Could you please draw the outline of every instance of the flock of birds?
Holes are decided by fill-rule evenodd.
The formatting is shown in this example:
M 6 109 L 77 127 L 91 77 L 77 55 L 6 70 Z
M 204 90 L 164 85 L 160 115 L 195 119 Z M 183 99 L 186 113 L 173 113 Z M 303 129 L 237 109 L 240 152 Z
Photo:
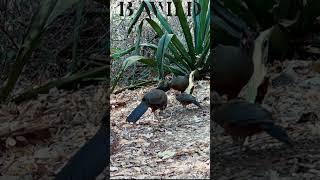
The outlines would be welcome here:
M 254 64 L 252 58 L 256 34 L 249 31 L 245 31 L 242 36 L 239 47 L 218 45 L 208 57 L 212 60 L 210 66 L 213 67 L 211 72 L 212 77 L 210 83 L 211 92 L 210 97 L 211 122 L 220 125 L 225 131 L 225 133 L 231 136 L 234 143 L 242 148 L 246 138 L 250 137 L 261 132 L 265 132 L 282 142 L 292 147 L 294 144 L 284 129 L 275 123 L 270 112 L 269 112 L 261 106 L 261 101 L 256 101 L 256 103 L 252 103 L 238 97 L 241 90 L 249 81 L 254 71 Z M 116 140 L 112 137 L 116 137 L 111 129 L 109 136 L 106 136 L 107 132 L 107 119 L 110 117 L 109 110 L 102 119 L 102 126 L 95 136 L 88 141 L 71 159 L 68 163 L 59 173 L 55 179 L 94 179 L 105 167 L 110 161 L 107 154 L 114 152 L 114 147 Z M 155 111 L 159 109 L 161 111 L 167 107 L 168 100 L 166 92 L 171 89 L 179 91 L 181 93 L 175 93 L 177 100 L 184 106 L 191 104 L 195 104 L 201 108 L 200 104 L 192 94 L 193 84 L 193 72 L 188 75 L 175 77 L 170 81 L 161 81 L 157 87 L 144 94 L 140 104 L 133 110 L 126 120 L 131 123 L 136 123 L 150 107 L 155 117 Z M 112 149 L 104 148 L 109 145 Z M 222 97 L 227 96 L 226 100 Z
M 163 111 L 167 107 L 168 99 L 166 92 L 171 89 L 173 89 L 181 92 L 175 94 L 176 100 L 177 100 L 185 107 L 190 104 L 194 104 L 201 108 L 201 105 L 191 93 L 186 92 L 186 90 L 189 86 L 189 81 L 191 81 L 192 79 L 189 80 L 189 75 L 184 75 L 186 76 L 179 76 L 175 77 L 170 81 L 161 81 L 157 87 L 144 94 L 140 104 L 133 110 L 127 118 L 127 122 L 134 123 L 136 123 L 145 112 L 150 108 L 154 115 L 153 117 L 157 117 L 155 112 L 158 108 L 160 110 L 159 115 L 161 111 Z
M 225 133 L 231 136 L 234 144 L 238 145 L 242 148 L 246 138 L 262 132 L 265 132 L 282 142 L 293 147 L 293 142 L 283 128 L 275 124 L 271 113 L 261 106 L 261 100 L 255 102 L 257 103 L 252 103 L 243 99 L 238 96 L 243 87 L 249 82 L 254 70 L 254 64 L 252 58 L 254 47 L 254 43 L 257 33 L 247 30 L 242 33 L 239 47 L 220 45 L 214 48 L 213 52 L 209 57 L 211 61 L 212 72 L 211 87 L 211 121 L 221 126 L 225 131 Z M 131 113 L 127 118 L 128 122 L 133 123 L 137 122 L 142 115 L 150 108 L 153 113 L 158 109 L 161 111 L 167 107 L 167 97 L 166 93 L 170 88 L 181 92 L 176 94 L 176 98 L 184 107 L 189 104 L 193 103 L 201 108 L 201 106 L 190 90 L 190 84 L 193 83 L 193 72 L 190 75 L 174 77 L 170 82 L 162 81 L 156 88 L 152 89 L 144 95 L 141 102 Z

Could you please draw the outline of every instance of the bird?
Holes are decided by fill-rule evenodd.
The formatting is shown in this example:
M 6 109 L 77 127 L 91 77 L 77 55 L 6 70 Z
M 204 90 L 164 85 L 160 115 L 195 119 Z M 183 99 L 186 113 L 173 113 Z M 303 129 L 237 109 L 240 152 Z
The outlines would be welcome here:
M 70 180 L 74 179 L 81 180 L 96 179 L 97 176 L 102 173 L 102 172 L 106 167 L 109 163 L 109 154 L 110 152 L 108 147 L 110 146 L 110 139 L 107 131 L 109 130 L 108 126 L 109 112 L 106 112 L 102 119 L 101 127 L 93 137 L 81 147 L 78 151 L 58 173 L 55 177 L 55 180 Z
M 221 95 L 227 95 L 228 100 L 232 99 L 237 97 L 243 87 L 247 84 L 250 79 L 252 75 L 254 70 L 254 66 L 252 58 L 254 47 L 254 42 L 256 34 L 250 31 L 243 32 L 239 47 L 231 46 L 219 45 L 213 49 L 213 53 L 210 53 L 211 65 L 212 69 L 213 81 L 213 89 Z
M 172 79 L 169 83 L 170 87 L 171 88 L 175 90 L 180 91 L 181 93 L 185 91 L 187 88 L 189 84 L 189 76 L 187 75 L 183 76 L 177 76 Z
M 154 115 L 155 117 L 155 112 L 157 109 L 164 110 L 167 106 L 167 96 L 165 92 L 163 90 L 159 89 L 152 89 L 144 95 L 141 102 L 131 113 L 127 118 L 126 120 L 129 122 L 133 122 L 133 123 L 137 122 L 140 118 L 147 110 L 150 106 L 152 113 L 153 111 Z
M 156 88 L 157 89 L 158 89 L 162 90 L 166 92 L 171 89 L 170 86 L 170 82 L 169 82 L 166 80 L 161 80 Z
M 286 132 L 283 128 L 275 124 L 273 119 L 271 113 L 264 109 L 261 105 L 252 103 L 242 99 L 238 98 L 231 100 L 217 108 L 213 116 L 215 122 L 225 129 L 225 133 L 231 135 L 234 143 L 240 145 L 240 150 L 243 145 L 246 138 L 260 133 L 264 131 L 271 136 L 284 143 L 292 147 L 293 146 L 293 142 L 289 137 Z
M 184 92 L 182 93 L 176 93 L 175 95 L 177 100 L 182 104 L 185 109 L 186 107 L 186 106 L 193 103 L 194 104 L 200 108 L 202 108 L 200 104 L 196 99 L 195 97 L 190 94 Z

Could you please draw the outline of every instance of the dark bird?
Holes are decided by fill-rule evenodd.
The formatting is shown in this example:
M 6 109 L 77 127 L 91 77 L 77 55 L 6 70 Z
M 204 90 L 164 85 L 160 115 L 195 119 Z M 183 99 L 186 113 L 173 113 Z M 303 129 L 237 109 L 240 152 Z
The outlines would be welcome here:
M 274 123 L 271 113 L 266 110 L 258 104 L 254 104 L 246 101 L 238 99 L 234 99 L 223 105 L 217 109 L 213 115 L 214 121 L 224 128 L 226 133 L 232 136 L 233 142 L 239 144 L 241 148 L 246 138 L 247 137 L 251 137 L 252 135 L 260 133 L 264 131 L 273 137 L 286 144 L 290 146 L 293 146 L 292 140 L 288 136 L 285 130 L 279 126 Z
M 109 122 L 109 113 L 106 113 L 102 119 L 102 124 L 100 128 L 94 136 L 87 142 L 85 144 L 69 161 L 56 176 L 54 180 L 94 180 L 98 175 L 102 173 L 102 172 L 109 163 L 109 152 L 110 139 L 107 132 L 108 128 L 107 126 Z
M 186 93 L 179 93 L 181 94 L 176 93 L 175 96 L 176 94 L 176 99 L 184 106 L 182 107 L 186 107 L 188 105 L 193 103 L 194 104 L 200 108 L 202 108 L 200 104 L 196 99 L 195 97 L 190 94 Z
M 166 80 L 162 80 L 162 82 L 161 80 L 156 88 L 157 89 L 164 90 L 162 91 L 168 92 L 166 91 L 170 90 L 170 82 L 169 82 Z
M 227 95 L 228 99 L 232 99 L 237 97 L 243 87 L 247 84 L 251 77 L 253 73 L 254 68 L 252 58 L 254 47 L 255 34 L 248 31 L 242 34 L 240 43 L 240 47 L 228 46 L 220 45 L 214 48 L 213 52 L 210 56 L 212 69 L 213 83 L 213 89 L 221 95 Z
M 181 93 L 185 91 L 187 88 L 189 84 L 189 76 L 187 75 L 183 76 L 178 76 L 173 78 L 170 82 L 170 87 L 175 90 L 180 91 Z
M 160 109 L 160 111 L 165 109 L 167 105 L 167 96 L 165 92 L 163 90 L 159 89 L 152 89 L 152 90 L 145 94 L 141 102 L 131 113 L 127 118 L 128 123 L 129 122 L 133 122 L 134 123 L 139 120 L 139 119 L 147 110 L 150 106 L 152 112 L 155 113 L 156 109 Z

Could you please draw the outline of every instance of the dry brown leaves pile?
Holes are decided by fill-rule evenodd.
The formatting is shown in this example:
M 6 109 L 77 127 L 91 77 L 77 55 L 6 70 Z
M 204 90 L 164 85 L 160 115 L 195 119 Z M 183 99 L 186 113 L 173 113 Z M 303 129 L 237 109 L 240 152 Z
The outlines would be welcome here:
M 90 138 L 93 136 L 100 126 L 100 120 L 105 110 L 105 87 L 101 86 L 91 86 L 74 92 L 52 89 L 48 95 L 40 95 L 39 98 L 17 105 L 10 104 L 6 106 L 2 105 L 0 108 L 0 146 L 1 150 L 0 157 L 0 178 L 9 179 L 52 179 L 54 174 L 58 172 L 72 155 Z
M 161 115 L 161 120 L 154 119 L 150 110 L 143 115 L 136 125 L 128 124 L 125 119 L 140 102 L 144 93 L 153 87 L 149 87 L 134 91 L 126 91 L 116 95 L 111 95 L 111 105 L 113 105 L 111 113 L 111 128 L 120 136 L 119 148 L 117 152 L 111 156 L 110 170 L 112 179 L 119 179 L 136 178 L 141 179 L 146 178 L 150 179 L 155 178 L 202 179 L 209 178 L 209 173 L 210 159 L 209 155 L 210 149 L 210 123 L 209 98 L 210 86 L 208 81 L 198 81 L 193 93 L 204 109 L 200 109 L 194 105 L 189 105 L 187 109 L 183 108 L 175 98 L 174 90 L 167 91 L 168 99 L 168 106 Z

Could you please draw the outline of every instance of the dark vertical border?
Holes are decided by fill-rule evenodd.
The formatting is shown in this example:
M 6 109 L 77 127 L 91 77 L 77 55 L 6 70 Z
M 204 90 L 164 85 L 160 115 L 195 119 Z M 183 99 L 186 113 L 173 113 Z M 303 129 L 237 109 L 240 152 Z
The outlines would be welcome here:
M 211 71 L 210 74 L 210 178 L 211 180 L 214 174 L 214 164 L 215 162 L 213 160 L 214 152 L 213 147 L 214 147 L 212 138 L 213 130 L 214 129 L 213 126 L 212 119 L 213 115 L 212 108 L 212 103 L 213 99 L 211 98 L 212 96 L 212 90 L 213 74 Z M 213 6 L 215 2 L 215 0 L 211 0 L 210 3 L 210 35 L 211 39 L 210 43 L 210 50 L 209 59 L 207 60 L 212 61 L 211 56 L 211 55 L 213 52 L 213 45 L 214 43 L 212 42 L 214 34 L 213 31 L 213 16 L 214 18 Z M 211 62 L 210 63 L 210 71 L 212 70 Z
M 107 158 L 107 168 L 106 166 L 107 171 L 106 175 L 104 179 L 110 179 L 110 148 L 111 150 L 110 143 L 111 134 L 110 131 L 110 114 L 111 110 L 110 103 L 110 91 L 111 87 L 110 83 L 110 75 L 111 63 L 111 59 L 110 55 L 111 55 L 110 49 L 111 41 L 110 39 L 111 35 L 110 31 L 111 27 L 110 12 L 110 0 L 101 0 L 104 1 L 105 7 L 108 13 L 107 14 L 105 18 L 107 22 L 107 28 L 106 30 L 108 35 L 107 38 L 106 47 L 107 49 L 106 50 L 108 61 L 109 68 L 108 69 L 107 76 L 107 80 L 106 85 L 107 83 L 106 92 L 106 99 L 107 97 L 106 104 L 106 118 L 107 122 L 106 123 L 106 128 L 105 126 L 107 133 L 106 135 L 107 139 L 107 147 L 105 147 L 107 150 L 107 154 L 106 152 Z

